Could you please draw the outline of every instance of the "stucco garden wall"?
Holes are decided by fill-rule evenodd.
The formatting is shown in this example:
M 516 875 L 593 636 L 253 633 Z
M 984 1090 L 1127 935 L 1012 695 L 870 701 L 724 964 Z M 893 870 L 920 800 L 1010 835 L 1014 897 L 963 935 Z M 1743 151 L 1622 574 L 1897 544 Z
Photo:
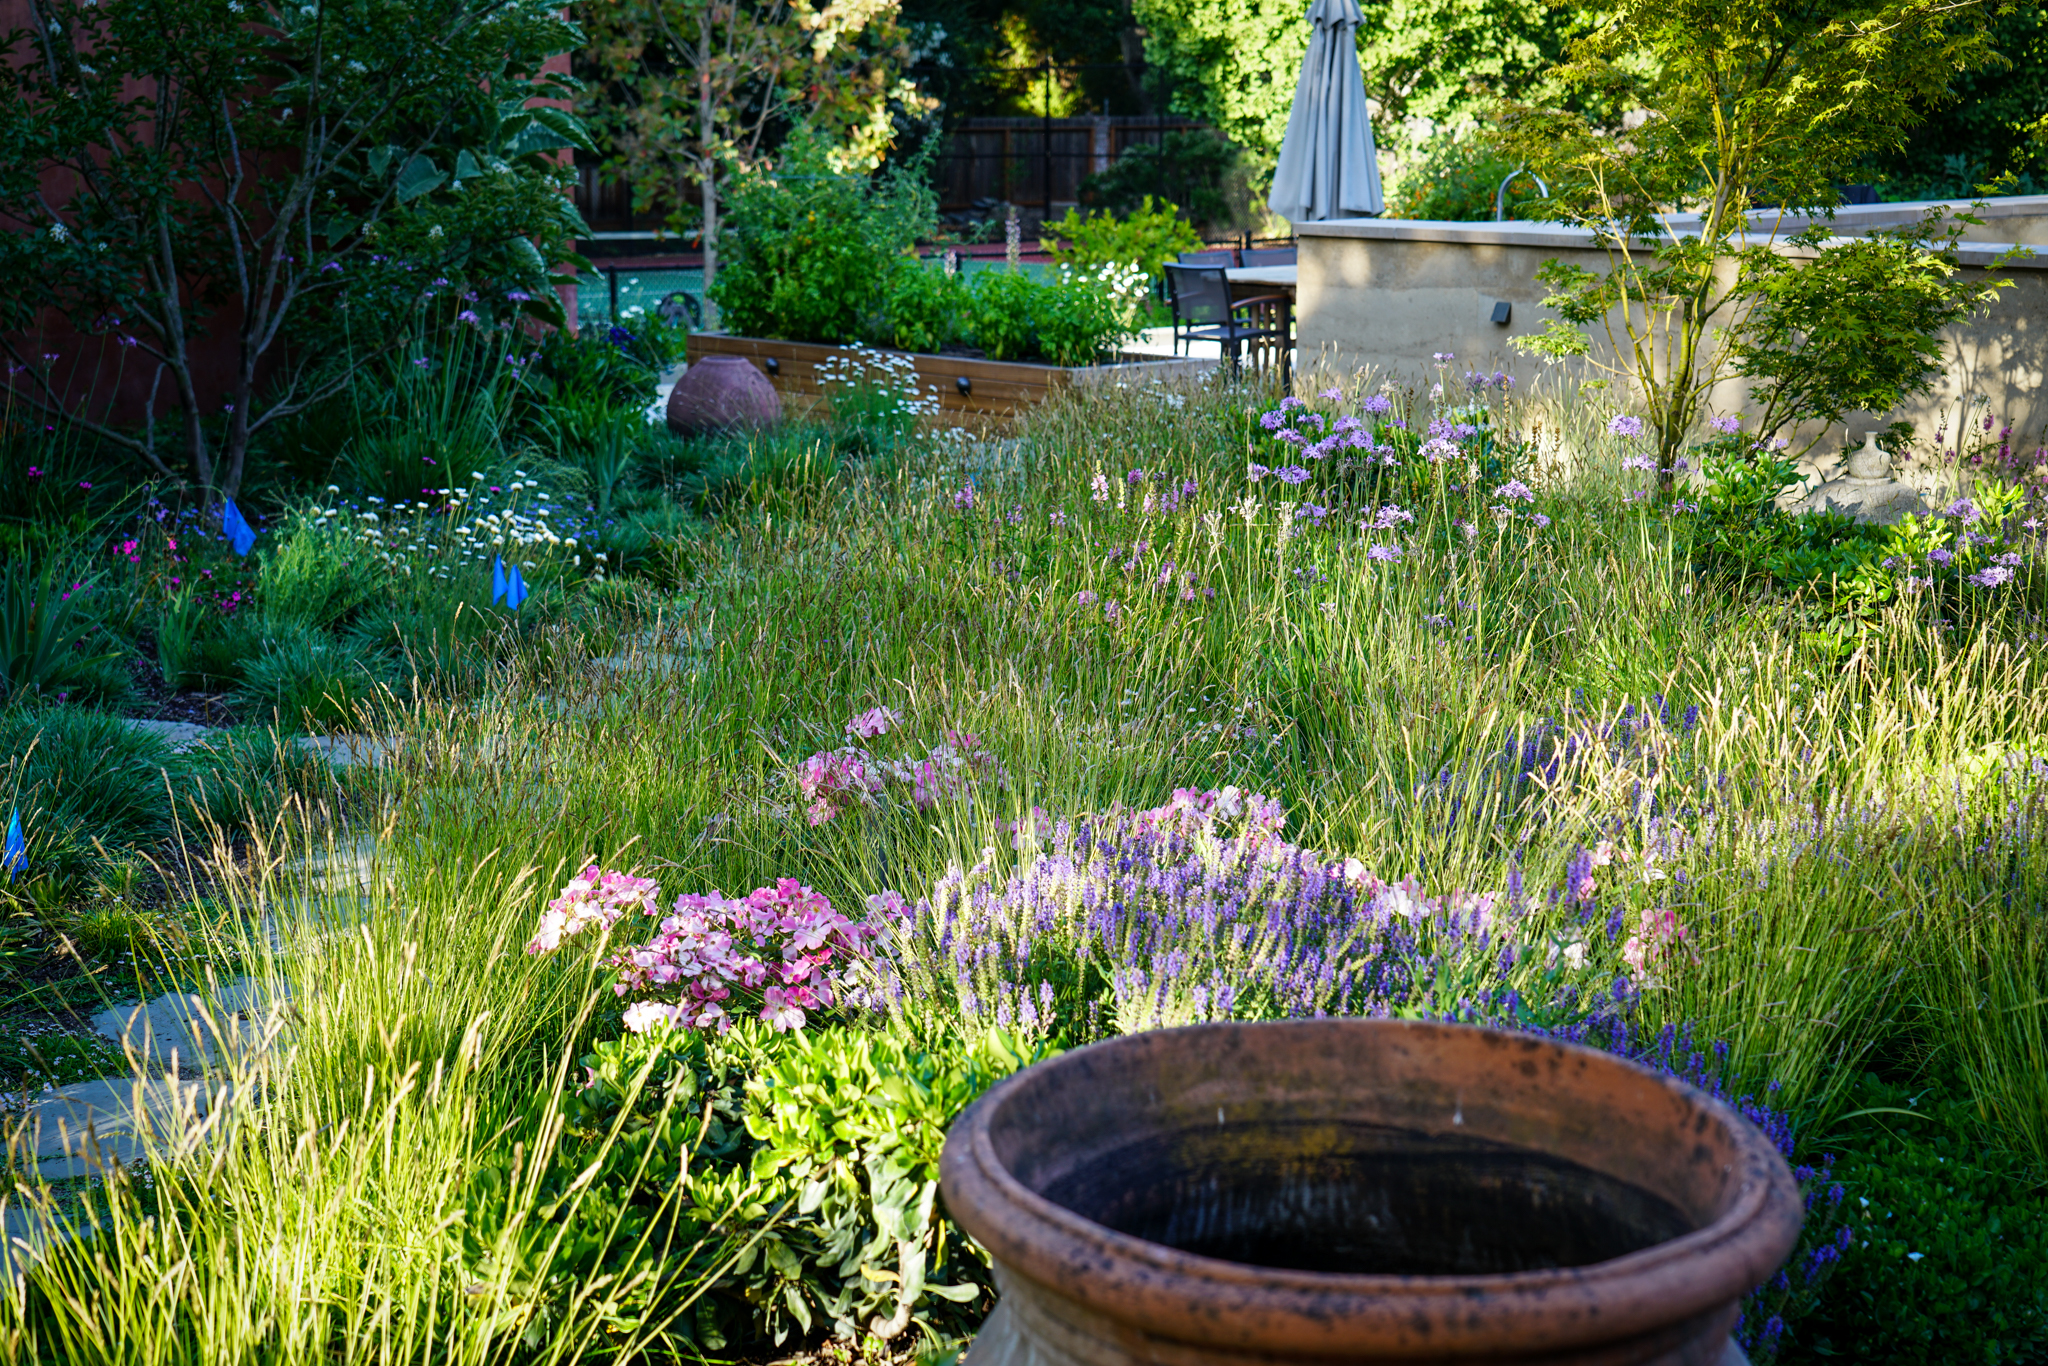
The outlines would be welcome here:
M 1561 258 L 1604 273 L 1608 262 L 1586 231 L 1546 224 L 1483 224 L 1363 219 L 1299 225 L 1298 343 L 1303 367 L 1322 362 L 1342 372 L 1368 367 L 1410 376 L 1427 367 L 1433 352 L 1455 352 L 1461 367 L 1511 368 L 1524 375 L 1541 362 L 1509 347 L 1511 339 L 1540 332 L 1551 313 L 1540 304 L 1545 290 L 1534 277 L 1546 259 Z M 1884 421 L 1907 420 L 1925 437 L 1975 394 L 1989 400 L 1990 412 L 2032 441 L 2048 426 L 2048 196 L 2004 200 L 1992 206 L 1982 227 L 1971 228 L 1960 256 L 1966 269 L 1981 273 L 2011 242 L 2033 244 L 2037 253 L 2005 268 L 2015 286 L 2001 293 L 1990 312 L 1949 330 L 1951 365 L 1936 393 L 1890 414 L 1851 415 L 1845 425 L 1855 432 Z M 1843 234 L 1918 218 L 1922 206 L 1888 204 L 1841 210 L 1835 222 Z M 1747 387 L 1738 381 L 1720 386 L 1712 397 L 1718 412 L 1741 408 Z M 1510 322 L 1498 325 L 1490 319 L 1498 302 L 1511 304 Z

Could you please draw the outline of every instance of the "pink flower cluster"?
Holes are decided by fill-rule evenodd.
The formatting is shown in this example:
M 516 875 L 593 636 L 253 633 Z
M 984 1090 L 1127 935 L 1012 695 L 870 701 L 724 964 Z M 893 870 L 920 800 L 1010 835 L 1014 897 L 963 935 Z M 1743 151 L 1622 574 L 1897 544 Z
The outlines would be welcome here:
M 1215 827 L 1226 824 L 1237 825 L 1241 834 L 1256 845 L 1277 838 L 1286 821 L 1285 810 L 1278 800 L 1230 786 L 1221 789 L 1201 790 L 1186 788 L 1175 789 L 1169 803 L 1137 813 L 1140 822 L 1152 829 L 1193 836 L 1199 833 L 1220 833 Z
M 735 899 L 718 892 L 680 895 L 665 916 L 659 908 L 657 882 L 591 866 L 568 885 L 543 915 L 541 931 L 527 949 L 542 954 L 590 926 L 608 930 L 630 909 L 658 922 L 651 937 L 604 960 L 617 971 L 616 995 L 639 997 L 623 1012 L 624 1027 L 637 1034 L 658 1026 L 728 1031 L 738 1014 L 752 1013 L 779 1032 L 804 1028 L 811 1013 L 843 1002 L 849 973 L 867 957 L 873 930 L 836 912 L 826 897 L 790 878 Z
M 877 807 L 891 784 L 907 788 L 910 802 L 923 811 L 964 792 L 977 780 L 1003 781 L 1007 779 L 999 760 L 974 733 L 947 729 L 942 743 L 928 747 L 923 758 L 882 758 L 855 744 L 813 754 L 798 764 L 796 777 L 809 823 L 815 827 L 829 822 L 850 806 Z M 879 738 L 902 724 L 903 716 L 889 708 L 878 706 L 851 719 L 844 729 L 851 738 L 867 740 Z
M 651 917 L 656 914 L 655 900 L 660 890 L 656 881 L 602 869 L 593 863 L 563 887 L 557 898 L 544 910 L 536 937 L 525 946 L 529 954 L 552 952 L 564 940 L 593 927 L 605 932 L 630 909 Z
M 882 776 L 867 753 L 856 746 L 846 746 L 836 750 L 813 753 L 799 765 L 797 775 L 799 790 L 807 803 L 806 816 L 812 826 L 822 825 L 836 817 L 846 806 L 855 804 L 873 806 L 884 789 Z
M 1634 973 L 1641 977 L 1648 977 L 1650 968 L 1667 957 L 1676 946 L 1689 944 L 1689 932 L 1679 919 L 1675 911 L 1667 907 L 1644 907 L 1640 914 L 1637 931 L 1623 943 L 1622 957 Z

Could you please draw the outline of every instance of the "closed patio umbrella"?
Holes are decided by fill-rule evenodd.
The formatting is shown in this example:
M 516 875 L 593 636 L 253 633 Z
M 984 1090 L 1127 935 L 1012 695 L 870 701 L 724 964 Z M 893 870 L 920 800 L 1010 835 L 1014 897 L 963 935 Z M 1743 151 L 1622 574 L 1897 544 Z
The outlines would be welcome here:
M 1356 52 L 1356 31 L 1363 19 L 1357 0 L 1313 0 L 1307 12 L 1312 31 L 1268 199 L 1271 210 L 1293 222 L 1379 214 L 1384 206 L 1364 86 Z

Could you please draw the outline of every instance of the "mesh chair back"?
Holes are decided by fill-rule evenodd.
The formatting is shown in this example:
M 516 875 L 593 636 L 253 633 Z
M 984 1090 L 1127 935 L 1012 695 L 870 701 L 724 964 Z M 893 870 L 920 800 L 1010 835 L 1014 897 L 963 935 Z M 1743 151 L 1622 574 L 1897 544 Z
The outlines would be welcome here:
M 1233 248 L 1224 248 L 1181 252 L 1176 259 L 1180 264 L 1229 267 L 1237 264 L 1237 250 Z
M 1246 249 L 1241 252 L 1241 264 L 1246 267 L 1259 266 L 1288 266 L 1297 264 L 1297 247 L 1268 249 Z
M 1165 267 L 1178 314 L 1184 322 L 1199 325 L 1227 324 L 1231 319 L 1229 287 L 1224 267 L 1186 265 L 1169 263 Z

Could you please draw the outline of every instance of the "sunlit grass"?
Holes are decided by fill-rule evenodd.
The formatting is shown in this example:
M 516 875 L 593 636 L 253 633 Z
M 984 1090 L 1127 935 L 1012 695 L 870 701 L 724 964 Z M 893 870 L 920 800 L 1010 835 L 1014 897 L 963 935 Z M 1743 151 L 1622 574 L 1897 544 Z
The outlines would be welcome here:
M 517 1182 L 485 1209 L 464 1174 L 554 1130 L 533 1120 L 591 1038 L 602 986 L 535 973 L 521 947 L 542 901 L 584 859 L 660 870 L 665 887 L 735 892 L 793 875 L 851 909 L 885 886 L 915 897 L 952 865 L 1013 859 L 1008 827 L 1037 807 L 1057 815 L 1163 802 L 1176 787 L 1247 786 L 1285 802 L 1291 838 L 1440 892 L 1528 889 L 1521 943 L 1582 942 L 1574 986 L 1606 991 L 1639 909 L 1667 895 L 1690 932 L 1643 990 L 1641 1021 L 1727 1044 L 1731 1075 L 1820 1135 L 1868 1063 L 1955 1068 L 1977 1094 L 1990 1140 L 2048 1162 L 2041 1000 L 2048 994 L 2041 811 L 2048 711 L 2025 607 L 1961 634 L 1902 608 L 1873 626 L 1846 660 L 1808 639 L 1788 606 L 1690 567 L 1680 525 L 1615 469 L 1589 406 L 1547 395 L 1496 417 L 1565 433 L 1576 470 L 1527 472 L 1549 524 L 1498 525 L 1445 480 L 1408 505 L 1416 521 L 1371 537 L 1336 503 L 1319 531 L 1284 486 L 1245 477 L 1268 394 L 1226 388 L 1079 398 L 1039 415 L 1003 447 L 949 443 L 730 505 L 675 598 L 504 638 L 476 693 L 440 694 L 431 668 L 373 719 L 405 740 L 388 767 L 352 780 L 338 819 L 283 819 L 227 886 L 235 963 L 271 985 L 278 1045 L 237 1081 L 258 1098 L 220 1141 L 158 1165 L 152 1187 L 110 1186 L 103 1235 L 50 1252 L 0 1313 L 0 1350 L 126 1360 L 569 1361 L 597 1346 L 590 1316 L 541 1311 L 523 1276 L 544 1274 L 547 1220 Z M 1011 777 L 932 810 L 854 813 L 815 829 L 802 819 L 791 768 L 876 704 L 899 709 L 911 734 L 974 731 Z M 330 840 L 375 846 L 361 892 L 317 891 L 295 866 Z M 1568 881 L 1603 841 L 1598 914 L 1587 917 Z M 1398 560 L 1368 559 L 1374 541 L 1400 544 Z

